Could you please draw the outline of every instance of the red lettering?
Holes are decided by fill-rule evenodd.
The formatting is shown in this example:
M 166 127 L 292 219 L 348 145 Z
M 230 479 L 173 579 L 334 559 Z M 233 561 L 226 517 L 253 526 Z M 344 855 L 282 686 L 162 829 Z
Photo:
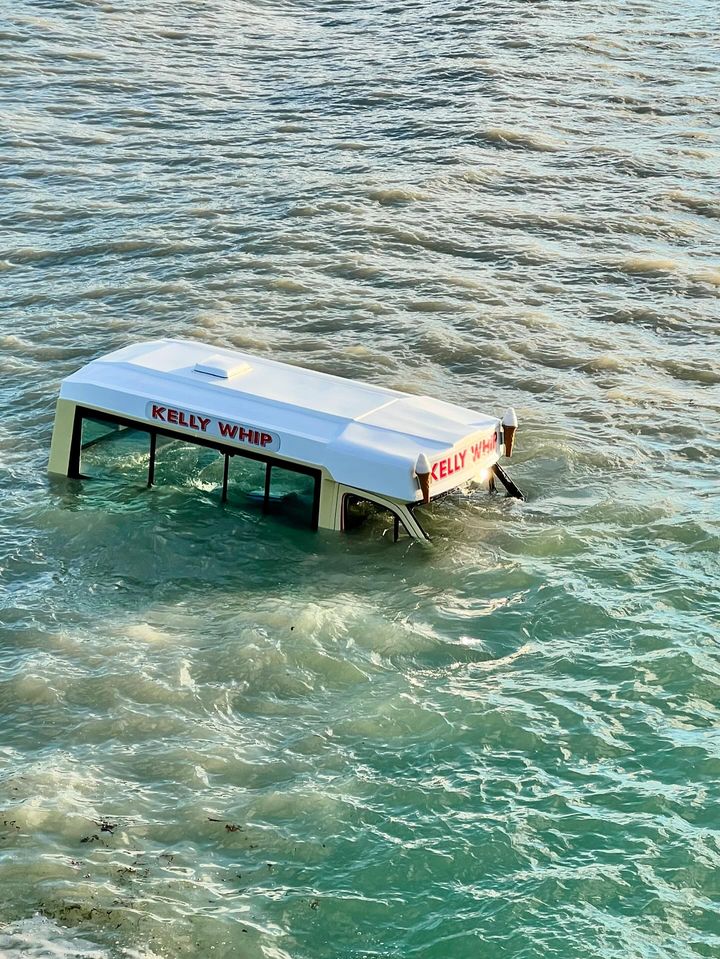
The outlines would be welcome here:
M 188 423 L 185 418 L 185 415 L 183 411 L 179 411 L 178 416 L 178 425 L 184 427 L 188 427 Z
M 198 423 L 196 418 L 194 414 L 190 414 L 189 419 L 189 425 L 191 429 L 196 430 L 198 429 Z
M 167 413 L 167 422 L 175 424 L 179 423 L 178 422 L 178 412 L 174 409 L 168 408 Z
M 449 477 L 464 470 L 468 466 L 478 460 L 484 453 L 496 449 L 493 440 L 489 438 L 484 441 L 479 441 L 431 465 L 431 477 L 436 482 Z M 265 438 L 271 434 L 261 434 L 263 445 L 265 445 Z
M 152 418 L 158 419 L 164 422 L 166 421 L 164 415 L 166 408 L 159 405 L 153 404 L 152 409 Z
M 221 421 L 218 421 L 219 428 L 221 436 L 225 437 L 236 438 L 238 431 L 238 426 L 225 423 Z
M 260 444 L 264 447 L 274 440 L 272 434 L 262 432 L 260 435 Z
M 210 418 L 198 417 L 200 427 L 201 431 L 205 432 L 210 422 Z

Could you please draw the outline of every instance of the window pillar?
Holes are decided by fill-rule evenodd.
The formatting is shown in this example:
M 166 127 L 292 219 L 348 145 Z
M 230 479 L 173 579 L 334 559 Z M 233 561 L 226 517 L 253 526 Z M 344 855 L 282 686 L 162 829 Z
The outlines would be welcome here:
M 229 463 L 230 455 L 226 452 L 224 455 L 223 478 L 221 502 L 223 503 L 227 502 L 228 481 L 229 473 Z
M 155 473 L 156 445 L 157 447 L 157 433 L 154 431 L 150 433 L 150 452 L 148 472 L 148 487 L 152 487 L 154 483 Z
M 271 471 L 272 467 L 269 461 L 266 466 L 265 484 L 263 506 L 263 511 L 267 513 L 269 506 L 271 479 Z

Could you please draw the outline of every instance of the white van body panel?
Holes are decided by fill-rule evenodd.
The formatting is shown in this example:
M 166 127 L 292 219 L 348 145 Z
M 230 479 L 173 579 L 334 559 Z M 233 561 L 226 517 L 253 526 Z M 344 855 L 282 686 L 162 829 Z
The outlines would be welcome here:
M 437 495 L 467 483 L 498 460 L 503 439 L 500 419 L 429 397 L 418 396 L 284 364 L 266 358 L 183 340 L 159 340 L 132 345 L 95 360 L 62 381 L 60 402 L 109 412 L 186 435 L 201 434 L 240 449 L 245 448 L 320 469 L 334 482 L 406 503 L 423 499 L 414 467 L 421 453 L 426 456 L 432 468 L 431 495 Z M 70 444 L 64 419 L 57 422 L 49 470 L 65 474 L 68 463 L 62 443 Z

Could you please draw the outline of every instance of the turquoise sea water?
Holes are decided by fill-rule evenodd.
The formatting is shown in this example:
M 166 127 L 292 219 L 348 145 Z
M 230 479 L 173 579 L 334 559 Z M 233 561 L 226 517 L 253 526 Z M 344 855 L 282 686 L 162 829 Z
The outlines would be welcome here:
M 507 957 L 511 959 L 678 959 L 720 956 L 719 384 L 720 174 L 718 9 L 716 2 L 294 3 L 3 0 L 0 9 L 0 948 L 3 957 L 322 959 Z M 139 338 L 191 337 L 500 413 L 513 404 L 521 421 L 511 474 L 529 495 L 524 504 L 471 492 L 431 509 L 432 551 L 376 536 L 311 535 L 217 506 L 217 484 L 200 470 L 179 471 L 152 491 L 47 480 L 46 463 L 59 380 L 92 358 Z

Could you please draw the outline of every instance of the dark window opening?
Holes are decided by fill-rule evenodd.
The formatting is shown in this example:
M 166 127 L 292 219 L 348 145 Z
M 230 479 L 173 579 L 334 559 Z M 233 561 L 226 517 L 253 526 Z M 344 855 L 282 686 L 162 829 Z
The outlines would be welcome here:
M 294 525 L 301 526 L 313 526 L 315 481 L 312 476 L 284 468 L 274 464 L 268 464 L 268 481 L 265 492 L 265 509 L 272 515 L 281 515 Z
M 79 430 L 77 460 L 72 471 L 72 475 L 100 479 L 116 479 L 131 483 L 146 482 L 151 456 L 151 433 L 147 430 L 125 426 L 120 423 L 94 417 L 82 417 Z
M 226 501 L 231 504 L 263 508 L 264 504 L 266 475 L 268 464 L 263 461 L 247 459 L 241 456 L 229 456 L 228 475 L 226 494 Z
M 153 433 L 155 441 L 155 453 L 151 457 L 153 468 L 148 475 L 148 485 L 169 486 L 188 488 L 207 493 L 213 493 L 222 489 L 223 469 L 224 456 L 217 450 L 179 439 Z
M 401 530 L 410 535 L 404 523 L 398 513 L 371 500 L 352 494 L 345 494 L 343 501 L 343 530 L 353 533 L 360 530 L 364 530 L 384 536 L 392 536 L 393 541 L 397 542 Z
M 224 494 L 225 501 L 252 509 L 256 508 L 269 515 L 279 517 L 284 521 L 296 526 L 315 528 L 317 524 L 316 505 L 316 487 L 318 483 L 316 476 L 268 461 L 249 460 L 241 456 L 228 456 L 227 479 Z

